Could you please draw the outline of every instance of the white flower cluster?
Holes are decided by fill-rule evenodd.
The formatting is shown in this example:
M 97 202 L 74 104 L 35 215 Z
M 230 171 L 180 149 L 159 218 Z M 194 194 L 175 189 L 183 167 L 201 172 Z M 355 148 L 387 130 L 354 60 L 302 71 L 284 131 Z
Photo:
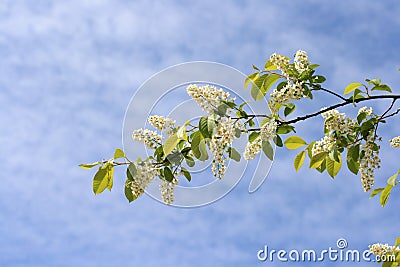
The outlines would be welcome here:
M 162 138 L 162 136 L 157 134 L 157 132 L 146 129 L 137 129 L 139 130 L 134 130 L 132 136 L 134 140 L 142 142 L 148 147 L 152 149 L 154 149 L 161 144 Z
M 278 106 L 286 103 L 292 100 L 297 100 L 301 99 L 304 95 L 303 82 L 297 82 L 288 81 L 287 85 L 282 88 L 281 90 L 275 89 L 273 91 L 270 95 L 268 102 L 269 107 L 272 113 L 276 114 L 278 111 Z
M 154 178 L 159 172 L 159 170 L 153 166 L 153 164 L 149 161 L 145 161 L 138 165 L 136 176 L 135 174 L 134 179 L 133 181 L 130 181 L 130 187 L 132 191 L 133 192 L 131 193 L 137 197 L 141 196 L 144 192 L 144 191 L 147 186 Z
M 225 156 L 226 148 L 231 145 L 235 137 L 235 128 L 240 126 L 238 123 L 229 118 L 225 118 L 225 117 L 218 121 L 218 125 L 216 129 L 216 134 L 213 135 L 210 142 L 210 149 L 213 155 L 212 169 L 214 176 L 220 179 L 222 178 L 225 172 L 226 168 L 226 162 L 227 158 Z
M 400 136 L 397 136 L 390 140 L 390 145 L 395 148 L 400 148 Z
M 187 87 L 187 92 L 196 102 L 203 110 L 210 114 L 214 114 L 214 112 L 221 104 L 220 100 L 232 101 L 236 98 L 229 98 L 230 94 L 229 93 L 210 85 L 200 86 L 200 87 L 195 84 L 192 84 Z
M 169 130 L 168 135 L 170 135 L 171 131 L 174 127 L 176 121 L 169 118 L 166 118 L 162 116 L 154 115 L 153 116 L 149 116 L 148 121 L 152 126 L 161 131 L 163 131 L 167 129 Z
M 374 172 L 376 168 L 380 168 L 380 158 L 378 157 L 379 151 L 380 150 L 376 151 L 373 149 L 373 142 L 375 141 L 375 137 L 371 134 L 367 139 L 366 144 L 362 145 L 362 150 L 365 152 L 364 156 L 360 161 L 360 173 L 362 185 L 365 192 L 368 192 L 372 187 L 374 183 Z
M 286 57 L 275 53 L 270 56 L 269 60 L 273 65 L 277 67 L 277 69 L 281 71 L 284 76 L 288 76 L 287 72 L 286 70 L 287 66 L 290 62 L 289 58 Z
M 163 201 L 165 204 L 169 205 L 173 203 L 174 201 L 174 190 L 179 181 L 176 176 L 174 179 L 170 182 L 163 180 L 159 187 Z
M 400 249 L 397 247 L 386 244 L 377 243 L 369 246 L 370 252 L 376 256 L 381 259 L 385 257 L 385 255 L 389 253 L 390 254 L 400 251 Z
M 308 69 L 308 65 L 310 64 L 307 53 L 305 51 L 299 50 L 298 50 L 295 55 L 294 61 L 295 69 L 300 73 Z
M 335 110 L 330 110 L 321 114 L 324 119 L 325 117 L 325 121 L 324 124 L 326 128 L 329 132 L 333 131 L 337 131 L 341 134 L 346 134 L 351 133 L 354 126 L 356 126 L 356 122 L 346 117 L 347 116 L 343 113 L 339 113 L 339 111 Z
M 320 153 L 325 152 L 329 152 L 333 147 L 336 141 L 334 137 L 330 135 L 326 136 L 324 136 L 320 141 L 316 141 L 313 145 L 311 153 L 313 157 L 314 156 Z
M 260 134 L 253 142 L 248 142 L 246 146 L 245 150 L 243 154 L 244 159 L 248 160 L 252 160 L 255 156 L 261 152 L 262 148 L 262 141 L 271 141 L 276 136 L 277 124 L 275 120 L 272 119 L 268 121 L 262 126 L 261 125 Z
M 364 112 L 367 116 L 371 116 L 373 113 L 373 109 L 371 106 L 369 109 L 365 106 L 361 108 L 358 110 L 358 115 Z

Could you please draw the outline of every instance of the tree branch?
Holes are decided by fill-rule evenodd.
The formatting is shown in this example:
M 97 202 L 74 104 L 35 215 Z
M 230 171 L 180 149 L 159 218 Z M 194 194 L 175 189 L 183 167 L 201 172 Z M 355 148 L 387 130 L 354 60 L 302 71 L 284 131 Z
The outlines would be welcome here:
M 345 106 L 349 104 L 357 103 L 376 99 L 391 99 L 395 100 L 400 99 L 400 95 L 374 95 L 376 96 L 371 96 L 367 98 L 361 98 L 353 100 L 351 99 L 347 99 L 344 102 L 336 104 L 324 109 L 320 110 L 320 111 L 305 115 L 306 116 L 300 116 L 294 119 L 286 121 L 280 121 L 277 123 L 284 124 L 293 124 L 319 115 L 327 111 L 332 110 L 336 108 Z M 400 112 L 400 111 L 397 111 L 397 113 L 390 116 L 393 116 Z

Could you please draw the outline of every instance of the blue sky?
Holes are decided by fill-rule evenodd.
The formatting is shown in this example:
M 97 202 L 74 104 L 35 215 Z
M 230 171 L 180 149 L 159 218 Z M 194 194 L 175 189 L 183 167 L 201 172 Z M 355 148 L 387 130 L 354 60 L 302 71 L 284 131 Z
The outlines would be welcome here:
M 365 249 L 368 244 L 376 242 L 392 242 L 399 234 L 398 230 L 400 197 L 394 193 L 385 209 L 363 192 L 358 178 L 343 170 L 334 181 L 326 175 L 320 175 L 305 169 L 296 173 L 292 167 L 293 153 L 278 151 L 268 179 L 257 193 L 249 195 L 246 190 L 250 179 L 244 178 L 228 196 L 212 205 L 195 209 L 168 208 L 146 196 L 129 205 L 122 194 L 123 170 L 117 171 L 114 192 L 94 196 L 91 190 L 91 173 L 77 168 L 78 163 L 95 161 L 112 154 L 114 149 L 121 146 L 122 123 L 125 110 L 133 93 L 149 76 L 171 65 L 192 60 L 210 60 L 230 65 L 246 73 L 251 72 L 251 63 L 262 65 L 272 52 L 293 55 L 297 49 L 307 50 L 312 61 L 321 64 L 320 72 L 327 76 L 327 87 L 342 91 L 346 84 L 368 78 L 380 77 L 398 93 L 400 58 L 398 51 L 400 40 L 400 8 L 397 1 L 287 1 L 95 1 L 4 1 L 0 2 L 0 139 L 2 168 L 0 194 L 0 266 L 256 266 L 270 264 L 257 262 L 256 252 L 266 245 L 276 249 L 324 249 L 335 244 L 337 238 L 346 237 L 350 248 Z M 383 167 L 378 173 L 377 185 L 381 185 L 398 167 L 398 153 L 383 145 Z M 393 120 L 393 125 L 380 133 L 388 139 L 400 133 L 400 125 Z M 304 136 L 319 138 L 321 133 L 305 127 L 299 130 Z M 316 103 L 318 109 L 328 102 Z

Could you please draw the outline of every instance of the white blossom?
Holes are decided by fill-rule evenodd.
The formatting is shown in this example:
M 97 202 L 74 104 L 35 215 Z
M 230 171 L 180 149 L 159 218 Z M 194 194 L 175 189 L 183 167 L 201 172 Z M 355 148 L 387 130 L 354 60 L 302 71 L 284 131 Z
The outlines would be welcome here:
M 387 244 L 375 243 L 377 244 L 370 245 L 369 248 L 370 252 L 376 256 L 379 258 L 377 259 L 382 259 L 386 256 L 385 255 L 389 253 L 390 254 L 395 253 L 400 251 L 400 249 L 399 248 L 395 246 L 391 246 Z
M 380 168 L 380 158 L 378 157 L 379 151 L 379 146 L 377 151 L 373 150 L 374 146 L 375 137 L 371 134 L 367 139 L 366 143 L 362 145 L 362 151 L 364 151 L 364 157 L 360 159 L 360 174 L 361 178 L 362 186 L 365 192 L 368 192 L 372 187 L 374 183 L 374 173 L 376 168 Z
M 142 142 L 148 147 L 152 149 L 154 149 L 158 147 L 161 143 L 162 139 L 162 136 L 158 134 L 157 133 L 157 132 L 146 129 L 140 129 L 133 131 L 133 132 L 132 136 L 134 140 Z
M 259 136 L 252 142 L 248 142 L 244 151 L 243 156 L 245 160 L 250 160 L 254 159 L 255 156 L 261 152 L 262 148 L 262 142 L 264 141 L 268 142 L 272 140 L 276 136 L 277 124 L 275 120 L 271 119 L 261 126 Z
M 133 181 L 130 181 L 130 187 L 132 191 L 132 194 L 136 196 L 137 197 L 141 196 L 144 192 L 145 189 L 148 185 L 154 178 L 155 176 L 159 174 L 159 170 L 156 168 L 154 166 L 150 161 L 145 161 L 140 164 L 138 164 L 137 168 L 137 172 L 133 178 Z
M 148 121 L 152 126 L 161 131 L 168 129 L 168 135 L 170 135 L 172 130 L 174 127 L 176 121 L 169 118 L 166 118 L 162 116 L 154 115 L 153 116 L 149 116 Z
M 210 114 L 214 114 L 215 110 L 221 105 L 221 100 L 228 101 L 232 101 L 236 98 L 229 98 L 230 94 L 229 93 L 210 85 L 200 86 L 200 87 L 195 84 L 192 84 L 187 87 L 187 92 L 196 102 L 203 110 Z
M 400 148 L 400 136 L 397 136 L 390 140 L 390 145 L 395 148 Z
M 361 108 L 358 110 L 358 115 L 364 112 L 367 116 L 371 116 L 373 113 L 373 109 L 371 106 L 369 109 L 365 106 Z
M 339 113 L 339 111 L 335 110 L 330 110 L 321 114 L 324 119 L 325 117 L 325 121 L 324 124 L 326 128 L 329 132 L 333 131 L 337 131 L 341 134 L 348 134 L 353 132 L 353 127 L 356 126 L 356 122 L 351 119 L 346 117 L 347 116 L 343 113 Z
M 270 95 L 268 102 L 268 104 L 270 108 L 272 113 L 276 114 L 278 111 L 278 106 L 286 103 L 292 100 L 297 100 L 301 99 L 304 95 L 303 82 L 297 82 L 288 81 L 287 85 L 282 88 L 281 90 L 275 89 L 273 91 Z
M 286 69 L 290 61 L 289 58 L 286 57 L 282 55 L 274 53 L 270 56 L 269 60 L 273 65 L 277 67 L 277 69 L 281 71 L 284 76 L 288 76 Z
M 229 118 L 225 117 L 218 121 L 216 132 L 212 137 L 210 143 L 210 149 L 213 155 L 212 169 L 214 176 L 220 179 L 223 177 L 226 170 L 226 164 L 227 158 L 225 154 L 227 147 L 230 146 L 235 138 L 235 128 L 240 126 L 238 123 Z
M 300 73 L 308 69 L 309 62 L 308 57 L 306 52 L 301 50 L 298 50 L 295 55 L 294 61 L 295 69 Z
M 172 204 L 174 201 L 174 190 L 179 181 L 177 177 L 174 177 L 171 183 L 165 180 L 162 180 L 162 182 L 159 187 L 162 198 L 164 203 L 168 205 Z
M 320 153 L 325 152 L 329 152 L 333 147 L 336 141 L 334 137 L 329 135 L 328 136 L 324 136 L 320 141 L 316 141 L 313 146 L 311 152 L 312 156 L 314 156 Z

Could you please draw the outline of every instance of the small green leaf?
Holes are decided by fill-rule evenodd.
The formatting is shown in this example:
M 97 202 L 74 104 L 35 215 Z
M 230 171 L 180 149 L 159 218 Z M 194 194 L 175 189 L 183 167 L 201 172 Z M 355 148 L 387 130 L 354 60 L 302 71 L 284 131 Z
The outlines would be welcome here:
M 298 154 L 296 156 L 294 160 L 294 166 L 297 172 L 300 168 L 301 168 L 304 162 L 306 154 L 306 153 L 304 150 L 302 151 Z
M 399 173 L 398 171 L 397 173 L 393 175 L 387 180 L 387 184 L 394 186 L 396 185 L 396 178 L 398 177 Z
M 204 138 L 209 138 L 211 139 L 215 126 L 215 123 L 213 119 L 209 117 L 205 116 L 203 117 L 201 117 L 199 121 L 199 129 Z
M 264 67 L 266 71 L 272 71 L 277 69 L 278 68 L 274 65 L 272 63 L 269 59 L 265 64 Z
M 255 141 L 254 140 L 258 137 L 260 133 L 258 132 L 254 132 L 250 133 L 248 137 L 248 141 L 251 143 Z
M 240 161 L 241 157 L 240 153 L 234 148 L 233 147 L 229 147 L 228 149 L 229 157 L 234 160 L 238 162 Z
M 377 90 L 382 91 L 386 91 L 392 93 L 392 92 L 391 88 L 388 85 L 382 84 L 378 85 L 377 85 L 372 88 L 371 91 L 375 91 Z
M 165 142 L 163 146 L 164 158 L 168 156 L 176 147 L 178 144 L 180 140 L 177 135 L 178 134 L 172 134 L 174 135 L 169 136 Z
M 187 140 L 188 138 L 186 131 L 186 123 L 185 125 L 181 126 L 176 133 L 176 136 L 177 134 L 178 139 L 183 140 Z
M 186 163 L 189 167 L 193 167 L 195 166 L 195 162 L 193 158 L 191 157 L 185 157 L 185 161 Z
M 164 176 L 166 181 L 171 182 L 173 181 L 174 177 L 174 176 L 170 168 L 169 167 L 165 167 L 164 170 Z
M 193 134 L 191 145 L 191 148 L 194 156 L 201 161 L 204 161 L 208 159 L 208 155 L 206 147 L 206 143 L 202 135 L 202 134 L 198 131 Z
M 280 78 L 280 76 L 276 74 L 269 74 L 265 79 L 263 83 L 263 85 L 261 89 L 264 96 L 268 91 L 269 91 L 273 84 L 275 84 Z
M 303 140 L 303 139 L 297 136 L 291 136 L 287 138 L 284 143 L 287 149 L 294 150 L 308 144 Z
M 188 181 L 189 183 L 191 180 L 191 176 L 190 172 L 186 169 L 185 168 L 181 168 L 181 170 L 184 176 Z
M 370 198 L 370 199 L 379 194 L 385 189 L 383 188 L 378 188 L 374 190 L 373 190 L 369 198 Z
M 251 83 L 258 78 L 259 74 L 260 73 L 257 72 L 253 73 L 247 76 L 244 83 L 244 88 L 247 89 L 247 88 L 250 84 Z
M 240 129 L 239 128 L 235 128 L 235 136 L 236 138 L 240 138 L 242 133 Z
M 326 81 L 326 78 L 324 76 L 318 75 L 313 77 L 313 82 L 318 83 L 322 83 Z
M 269 141 L 262 141 L 262 149 L 264 153 L 268 158 L 269 159 L 272 161 L 274 158 L 274 151 L 272 146 Z
M 114 159 L 122 158 L 126 157 L 125 153 L 121 149 L 117 148 L 114 153 Z
M 360 87 L 361 85 L 362 87 L 362 84 L 357 82 L 353 83 L 351 83 L 345 88 L 344 93 L 344 94 L 348 94 L 354 91 L 355 89 Z
M 81 167 L 83 169 L 90 169 L 100 164 L 100 162 L 94 162 L 96 163 L 88 164 L 80 164 L 79 167 Z
M 134 177 L 137 173 L 137 169 L 134 163 L 130 163 L 127 169 L 127 173 L 126 171 L 127 177 L 128 179 L 133 181 L 134 179 Z
M 133 194 L 130 184 L 131 184 L 131 182 L 128 178 L 125 183 L 124 191 L 125 195 L 125 196 L 129 202 L 129 203 L 137 199 L 137 196 Z
M 395 243 L 395 247 L 398 247 L 400 244 L 400 237 L 396 239 Z
M 278 125 L 277 132 L 275 133 L 280 134 L 286 134 L 291 132 L 295 132 L 295 127 L 290 125 L 284 124 L 279 126 Z
M 107 163 L 107 164 L 99 168 L 99 169 L 95 175 L 93 181 L 93 192 L 96 194 L 102 193 L 107 187 L 110 191 L 113 183 L 113 173 L 114 169 L 112 165 L 113 164 Z
M 381 194 L 380 199 L 380 203 L 382 206 L 383 208 L 386 205 L 392 189 L 393 187 L 392 185 L 388 184 L 384 189 Z
M 318 168 L 322 163 L 325 159 L 327 155 L 327 152 L 322 152 L 313 156 L 310 160 L 310 164 L 309 168 Z
M 286 103 L 286 106 L 284 110 L 284 115 L 287 116 L 291 114 L 296 109 L 296 105 L 292 103 L 288 103 L 287 105 Z
M 273 139 L 274 143 L 279 147 L 283 147 L 283 143 L 281 137 L 277 134 Z
M 342 164 L 340 153 L 338 156 L 339 160 L 338 162 L 334 160 L 333 160 L 329 157 L 326 158 L 326 169 L 329 175 L 333 178 L 335 177 L 341 168 Z
M 264 96 L 263 89 L 262 89 L 264 82 L 264 81 L 268 75 L 269 74 L 263 74 L 253 81 L 253 83 L 251 87 L 251 92 L 250 90 L 251 95 L 255 101 L 261 100 Z

